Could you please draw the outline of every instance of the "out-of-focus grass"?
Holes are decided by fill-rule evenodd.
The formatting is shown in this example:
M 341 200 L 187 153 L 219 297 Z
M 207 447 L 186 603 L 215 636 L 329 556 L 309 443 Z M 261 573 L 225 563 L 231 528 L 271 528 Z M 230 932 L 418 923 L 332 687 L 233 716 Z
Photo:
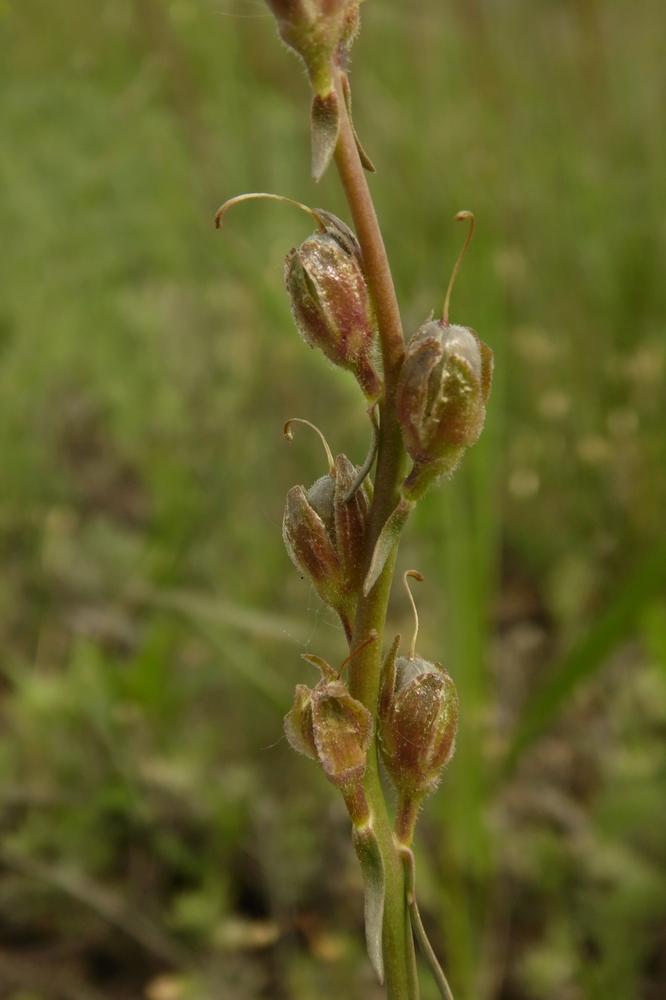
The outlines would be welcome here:
M 323 469 L 319 445 L 303 434 L 289 447 L 280 437 L 283 420 L 300 414 L 320 425 L 334 447 L 359 461 L 367 445 L 367 421 L 349 379 L 298 342 L 282 287 L 282 258 L 308 231 L 303 218 L 271 203 L 239 206 L 216 235 L 211 218 L 220 201 L 243 190 L 271 190 L 347 215 L 333 174 L 316 189 L 308 177 L 307 92 L 300 69 L 277 42 L 263 5 L 235 0 L 14 1 L 0 4 L 0 394 L 3 722 L 0 757 L 4 873 L 0 882 L 0 981 L 8 996 L 207 997 L 373 997 L 362 950 L 360 888 L 343 811 L 309 764 L 287 751 L 280 718 L 294 682 L 310 676 L 297 654 L 306 648 L 334 660 L 343 650 L 342 634 L 289 564 L 279 537 L 283 498 L 291 484 L 312 482 Z M 354 58 L 355 123 L 379 171 L 372 182 L 409 334 L 439 305 L 461 240 L 452 216 L 463 206 L 477 213 L 477 234 L 454 292 L 451 319 L 474 326 L 495 351 L 497 370 L 487 428 L 454 480 L 428 495 L 404 541 L 400 565 L 420 567 L 421 651 L 447 664 L 458 685 L 463 713 L 457 755 L 425 813 L 418 847 L 421 904 L 460 998 L 655 1000 L 664 994 L 666 687 L 662 565 L 666 492 L 666 288 L 664 281 L 666 33 L 658 0 L 487 3 L 368 0 Z M 406 601 L 397 587 L 390 625 L 406 630 Z

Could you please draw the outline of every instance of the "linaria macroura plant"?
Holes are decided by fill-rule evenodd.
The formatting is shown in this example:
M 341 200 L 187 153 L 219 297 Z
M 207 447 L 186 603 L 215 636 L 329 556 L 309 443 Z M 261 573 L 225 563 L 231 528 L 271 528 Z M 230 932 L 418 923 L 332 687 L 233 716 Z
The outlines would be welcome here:
M 453 678 L 440 666 L 415 654 L 416 631 L 408 655 L 398 657 L 399 635 L 382 658 L 385 619 L 400 534 L 417 502 L 439 479 L 452 475 L 466 450 L 481 434 L 492 377 L 492 352 L 470 328 L 449 323 L 449 301 L 455 276 L 472 234 L 474 219 L 469 211 L 455 217 L 469 222 L 468 236 L 449 283 L 441 318 L 430 316 L 405 344 L 390 268 L 365 173 L 375 169 L 362 148 L 352 123 L 348 54 L 359 25 L 360 0 L 267 0 L 282 39 L 304 60 L 311 86 L 312 174 L 317 181 L 334 161 L 357 232 L 333 215 L 272 194 L 251 193 L 228 200 L 215 215 L 218 228 L 229 206 L 245 199 L 267 197 L 285 201 L 309 213 L 317 224 L 313 235 L 287 254 L 285 278 L 295 323 L 303 339 L 356 378 L 371 421 L 373 442 L 366 461 L 358 468 L 343 454 L 334 459 L 327 445 L 328 471 L 308 489 L 295 485 L 288 493 L 282 531 L 289 556 L 323 601 L 339 615 L 351 653 L 337 671 L 318 656 L 304 656 L 321 671 L 321 681 L 312 689 L 299 684 L 284 726 L 290 745 L 316 762 L 342 794 L 352 822 L 353 842 L 363 871 L 367 946 L 370 961 L 390 1000 L 418 1000 L 414 936 L 444 999 L 451 1000 L 451 991 L 424 932 L 416 903 L 414 858 L 410 846 L 421 801 L 437 786 L 441 770 L 453 754 L 459 707 Z M 392 827 L 379 768 L 380 755 L 397 803 L 397 817 Z M 284 428 L 290 440 L 293 419 Z M 374 487 L 369 477 L 376 460 Z

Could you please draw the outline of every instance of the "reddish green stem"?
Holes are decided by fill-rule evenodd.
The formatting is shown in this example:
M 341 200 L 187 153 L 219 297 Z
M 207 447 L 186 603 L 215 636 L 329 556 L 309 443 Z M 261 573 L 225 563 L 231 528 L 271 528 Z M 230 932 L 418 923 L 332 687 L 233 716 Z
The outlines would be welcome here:
M 377 536 L 399 500 L 398 488 L 405 474 L 406 455 L 395 411 L 395 391 L 404 355 L 404 342 L 396 295 L 380 228 L 338 79 L 338 95 L 342 110 L 340 134 L 335 154 L 335 159 L 363 254 L 365 275 L 377 316 L 384 370 L 385 393 L 380 405 L 380 432 L 374 495 L 363 567 L 367 572 Z M 383 936 L 383 946 L 387 1000 L 419 1000 L 413 941 L 406 899 L 404 870 L 399 850 L 394 839 L 379 774 L 376 741 L 369 753 L 364 786 L 384 862 L 386 885 Z M 383 635 L 395 559 L 395 549 L 377 582 L 366 597 L 360 594 L 351 648 L 360 644 L 373 629 Z M 349 665 L 349 692 L 367 706 L 376 721 L 381 661 L 381 642 L 367 645 Z
M 335 161 L 352 215 L 357 235 L 363 254 L 366 277 L 377 316 L 386 384 L 386 397 L 391 401 L 404 355 L 404 340 L 397 298 L 382 235 L 367 181 L 367 176 L 359 157 L 352 127 L 347 113 L 341 86 L 338 80 L 338 98 L 342 109 L 340 135 L 335 154 Z

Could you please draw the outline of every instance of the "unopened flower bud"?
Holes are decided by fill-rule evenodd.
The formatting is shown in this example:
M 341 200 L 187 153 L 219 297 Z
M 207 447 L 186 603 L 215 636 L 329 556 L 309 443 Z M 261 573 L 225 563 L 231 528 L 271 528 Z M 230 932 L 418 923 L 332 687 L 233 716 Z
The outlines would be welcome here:
M 279 33 L 284 42 L 301 56 L 305 62 L 314 91 L 322 96 L 332 90 L 331 61 L 339 62 L 347 51 L 358 29 L 360 0 L 265 0 L 276 18 Z
M 492 352 L 478 337 L 473 329 L 430 318 L 414 335 L 408 343 L 397 392 L 397 410 L 406 449 L 416 464 L 423 465 L 432 463 L 440 467 L 441 472 L 450 472 L 455 468 L 465 448 L 475 443 L 481 433 L 485 417 L 485 405 L 490 391 L 492 372 Z
M 382 668 L 378 708 L 378 725 L 379 743 L 382 759 L 399 795 L 399 813 L 405 813 L 405 805 L 416 804 L 437 786 L 442 768 L 453 756 L 458 719 L 458 700 L 455 685 L 448 673 L 440 664 L 428 661 L 414 653 L 418 628 L 416 608 L 407 583 L 408 576 L 423 580 L 422 575 L 410 569 L 403 577 L 415 615 L 415 630 L 409 654 L 398 658 L 399 635 L 385 658 Z M 413 808 L 408 818 L 411 825 L 416 820 Z M 410 840 L 408 829 L 402 842 Z
M 341 789 L 355 824 L 366 822 L 369 814 L 361 783 L 365 772 L 367 752 L 373 733 L 372 716 L 365 706 L 351 696 L 339 673 L 321 658 L 303 653 L 303 658 L 316 665 L 322 673 L 322 680 L 312 689 L 302 685 L 297 685 L 294 705 L 285 718 L 285 731 L 292 748 L 319 762 L 329 781 Z M 374 631 L 366 641 L 350 655 L 354 656 L 367 643 L 375 640 L 377 636 Z
M 358 781 L 365 772 L 367 751 L 372 735 L 372 718 L 368 710 L 359 702 L 351 696 L 343 682 L 335 680 L 321 682 L 309 693 L 309 704 L 305 703 L 305 688 L 300 684 L 295 706 L 287 716 L 285 724 L 289 741 L 295 749 L 302 751 L 305 744 L 310 750 L 313 745 L 316 752 L 307 754 L 318 760 L 327 777 L 333 784 L 342 787 Z M 302 735 L 308 730 L 308 738 Z
M 419 800 L 435 788 L 439 780 L 441 769 L 453 755 L 458 718 L 458 700 L 454 683 L 445 669 L 439 663 L 431 663 L 418 656 L 411 658 L 403 656 L 395 659 L 393 687 L 385 673 L 379 720 L 379 735 L 382 757 L 387 770 L 401 796 Z
M 362 251 L 354 233 L 344 222 L 328 211 L 312 208 L 283 196 L 262 192 L 252 192 L 233 197 L 222 204 L 215 215 L 215 224 L 219 229 L 227 212 L 234 204 L 255 199 L 266 199 L 287 203 L 307 213 L 317 221 L 318 230 L 287 255 L 285 265 L 285 281 L 295 322 L 300 333 L 309 346 L 319 348 L 332 363 L 354 374 L 369 401 L 374 403 L 382 393 L 382 382 L 378 368 L 378 334 L 375 314 L 364 275 Z
M 283 521 L 283 537 L 287 551 L 297 569 L 310 580 L 317 594 L 339 614 L 348 638 L 351 636 L 362 573 L 362 561 L 366 529 L 372 494 L 369 479 L 365 480 L 350 499 L 349 492 L 357 480 L 356 469 L 344 454 L 338 455 L 334 463 L 327 445 L 329 460 L 329 473 L 319 479 L 306 491 L 303 486 L 295 486 L 288 492 Z M 284 430 L 289 434 L 289 421 Z
M 363 271 L 361 249 L 352 231 L 336 217 L 317 210 L 327 224 L 324 232 L 317 232 L 288 254 L 286 261 L 285 278 L 295 322 L 306 343 L 322 350 L 326 357 L 337 366 L 353 372 L 367 398 L 372 401 L 379 397 L 382 387 L 376 360 L 377 329 L 375 316 Z
M 476 442 L 482 430 L 485 418 L 485 406 L 490 392 L 493 366 L 493 353 L 471 328 L 449 323 L 448 315 L 450 296 L 454 281 L 473 232 L 474 218 L 471 212 L 460 212 L 455 218 L 470 221 L 469 233 L 452 275 L 446 295 L 442 317 L 436 320 L 432 316 L 414 333 L 407 346 L 396 395 L 396 406 L 405 446 L 414 463 L 414 468 L 405 483 L 405 495 L 416 500 L 438 476 L 453 472 L 466 448 Z

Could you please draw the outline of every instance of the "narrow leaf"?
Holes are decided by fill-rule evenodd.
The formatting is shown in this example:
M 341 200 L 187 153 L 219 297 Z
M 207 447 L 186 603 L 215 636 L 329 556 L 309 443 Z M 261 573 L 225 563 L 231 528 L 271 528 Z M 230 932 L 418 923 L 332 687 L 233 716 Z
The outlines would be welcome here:
M 310 633 L 311 627 L 307 621 L 267 612 L 256 608 L 227 601 L 224 597 L 207 594 L 196 590 L 155 588 L 143 583 L 133 583 L 126 593 L 127 601 L 170 609 L 181 614 L 188 619 L 203 619 L 220 626 L 235 629 L 257 638 L 266 638 L 293 644 L 295 636 L 305 641 Z
M 360 826 L 353 826 L 353 839 L 355 850 L 361 866 L 364 888 L 366 942 L 369 960 L 381 985 L 384 981 L 384 969 L 382 947 L 383 920 L 385 892 L 385 878 L 383 861 L 378 841 L 371 822 Z
M 619 587 L 613 599 L 584 636 L 571 650 L 528 708 L 507 755 L 504 770 L 506 775 L 512 770 L 524 749 L 541 735 L 577 685 L 602 665 L 615 648 L 629 636 L 643 608 L 666 584 L 666 546 L 662 544 L 639 564 L 634 571 Z
M 412 850 L 402 846 L 401 850 L 405 872 L 406 895 L 412 926 L 422 954 L 430 969 L 436 984 L 442 1000 L 454 1000 L 452 992 L 428 938 L 420 916 L 415 893 L 415 860 Z

